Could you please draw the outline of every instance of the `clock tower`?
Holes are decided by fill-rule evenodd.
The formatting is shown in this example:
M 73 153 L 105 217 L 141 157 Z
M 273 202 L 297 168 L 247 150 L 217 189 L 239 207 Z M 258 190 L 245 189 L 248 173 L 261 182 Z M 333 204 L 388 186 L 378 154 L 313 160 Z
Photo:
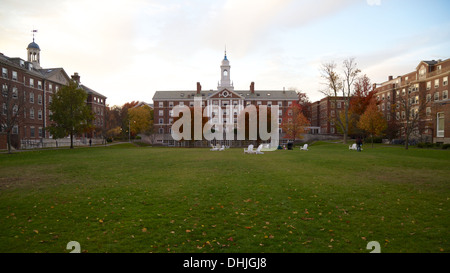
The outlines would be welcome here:
M 218 85 L 218 89 L 219 91 L 225 89 L 232 90 L 234 89 L 233 84 L 230 80 L 230 66 L 228 58 L 227 60 L 226 49 L 225 51 L 225 55 L 220 67 L 221 71 L 221 79 L 219 84 Z

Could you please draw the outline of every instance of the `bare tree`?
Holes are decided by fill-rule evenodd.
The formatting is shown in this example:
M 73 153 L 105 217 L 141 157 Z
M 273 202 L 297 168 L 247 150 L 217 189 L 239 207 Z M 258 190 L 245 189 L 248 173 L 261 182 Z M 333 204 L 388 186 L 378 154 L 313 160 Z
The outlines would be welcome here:
M 410 139 L 415 135 L 420 135 L 424 127 L 424 118 L 426 115 L 426 109 L 429 104 L 431 100 L 431 94 L 427 98 L 427 93 L 425 89 L 420 90 L 418 83 L 407 83 L 406 87 L 401 90 L 398 90 L 397 103 L 398 105 L 396 106 L 399 111 L 396 118 L 401 120 L 399 123 L 401 131 L 400 133 L 405 137 L 405 149 L 408 149 Z
M 354 83 L 360 72 L 354 59 L 355 58 L 350 58 L 343 61 L 343 75 L 340 75 L 337 71 L 337 66 L 334 62 L 324 63 L 321 69 L 322 77 L 325 81 L 327 88 L 321 91 L 324 95 L 328 96 L 334 105 L 334 109 L 337 109 L 337 103 L 338 99 L 344 101 L 343 110 L 343 115 L 335 115 L 334 120 L 340 128 L 343 133 L 343 140 L 346 144 L 349 130 L 349 112 L 350 100 L 353 94 L 353 89 Z
M 18 129 L 23 120 L 24 108 L 25 103 L 25 99 L 21 92 L 18 92 L 18 89 L 16 87 L 12 87 L 5 83 L 6 84 L 2 84 L 2 93 L 0 97 L 0 104 L 2 107 L 2 111 L 0 114 L 0 131 L 6 132 L 7 138 L 8 153 L 11 153 L 11 147 L 12 133 L 18 133 Z M 17 130 L 17 132 L 12 131 Z

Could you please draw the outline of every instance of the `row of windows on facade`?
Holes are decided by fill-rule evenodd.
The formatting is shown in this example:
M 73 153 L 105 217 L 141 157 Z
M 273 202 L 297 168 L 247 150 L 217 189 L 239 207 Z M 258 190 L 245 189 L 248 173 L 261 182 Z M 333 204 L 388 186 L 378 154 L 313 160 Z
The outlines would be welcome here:
M 163 118 L 159 118 L 159 125 L 165 125 L 164 120 Z M 217 118 L 212 118 L 212 122 L 216 124 L 219 123 L 219 119 Z M 172 123 L 174 122 L 173 118 L 169 118 L 169 121 L 168 125 L 174 124 Z M 238 122 L 238 120 L 237 118 L 233 118 L 233 122 L 236 126 Z M 224 124 L 226 124 L 228 119 L 225 118 L 222 120 Z M 279 126 L 282 122 L 282 120 L 280 117 L 278 120 L 278 121 Z M 288 119 L 288 121 L 291 121 L 291 119 Z
M 165 117 L 165 110 L 159 110 L 158 112 L 159 116 Z M 218 116 L 220 114 L 214 110 L 212 110 L 211 113 L 212 117 Z M 224 117 L 228 115 L 228 113 L 226 109 L 224 109 L 223 108 L 222 113 Z M 283 114 L 283 110 L 279 109 L 278 112 L 279 116 L 282 116 Z M 169 110 L 169 117 L 173 117 L 173 110 Z M 239 111 L 235 110 L 233 111 L 233 115 L 237 116 Z M 292 110 L 288 110 L 288 115 L 292 115 L 293 114 Z
M 4 97 L 7 97 L 8 95 L 9 89 L 7 84 L 3 84 L 2 87 L 2 93 Z M 17 87 L 13 87 L 12 90 L 12 98 L 17 99 L 18 97 L 18 89 Z M 33 92 L 29 92 L 29 101 L 30 103 L 34 103 L 35 99 L 35 95 Z M 42 95 L 38 95 L 38 104 L 41 105 L 42 105 Z M 49 96 L 49 103 L 53 102 L 52 101 L 52 96 Z M 26 101 L 26 91 L 24 91 L 24 101 Z
M 94 112 L 98 115 L 102 116 L 104 115 L 103 108 L 99 107 L 94 107 Z M 3 84 L 2 89 L 2 93 L 5 98 L 8 94 L 8 88 L 7 84 Z M 17 99 L 18 97 L 18 91 L 17 87 L 13 87 L 12 92 L 12 97 L 13 99 Z M 30 92 L 29 95 L 29 101 L 30 103 L 34 103 L 35 101 L 35 96 L 33 92 Z M 42 105 L 42 95 L 38 95 L 38 99 L 37 103 L 40 105 Z M 49 103 L 53 102 L 52 101 L 52 96 L 49 96 Z M 26 101 L 26 93 L 24 90 L 24 101 Z
M 98 118 L 94 119 L 94 125 L 104 126 L 104 122 L 102 118 Z M 34 108 L 30 108 L 32 109 L 29 109 L 29 115 L 28 117 L 31 119 L 35 119 L 35 112 Z M 3 109 L 2 113 L 3 115 L 7 115 L 7 108 L 6 103 L 3 103 Z M 42 110 L 38 110 L 38 120 L 42 120 L 43 118 L 43 114 Z M 18 106 L 14 104 L 13 109 L 13 115 L 16 115 L 18 110 Z M 27 117 L 27 111 L 28 110 L 24 109 L 24 113 L 23 118 L 25 118 Z M 49 115 L 52 115 L 52 111 L 50 109 L 49 111 Z
M 105 100 L 101 98 L 93 96 L 93 101 L 97 103 L 104 104 L 105 102 Z M 6 68 L 2 68 L 2 74 L 3 78 L 9 78 L 8 75 L 8 69 Z M 34 79 L 33 78 L 29 78 L 29 86 L 35 88 L 36 88 Z M 12 71 L 12 80 L 16 81 L 18 80 L 17 73 L 16 71 Z M 40 91 L 41 90 L 43 89 L 42 85 L 42 81 L 37 81 L 37 87 Z M 51 83 L 49 83 L 48 87 L 48 91 L 53 91 L 53 84 Z M 57 84 L 55 87 L 55 88 L 56 93 L 59 89 L 59 87 Z M 23 82 L 26 83 L 25 76 Z
M 410 104 L 417 104 L 419 100 L 419 96 L 414 96 L 416 97 L 410 98 L 408 99 Z M 442 90 L 442 100 L 447 100 L 448 98 L 448 90 L 444 90 L 443 92 Z M 435 102 L 440 100 L 440 92 L 438 91 L 439 92 L 435 92 L 433 97 Z M 431 102 L 432 94 L 427 94 L 426 96 L 426 100 L 427 102 Z M 388 94 L 387 99 L 388 100 L 390 100 L 390 96 Z M 384 99 L 384 93 L 382 96 L 382 102 Z M 387 102 L 388 106 L 390 103 L 391 102 Z M 397 104 L 399 103 L 397 100 Z M 384 103 L 381 104 L 384 105 Z M 384 106 L 383 109 L 384 111 Z
M 167 131 L 168 134 L 171 134 L 172 132 L 171 128 L 170 127 L 166 130 L 165 129 L 163 128 L 159 128 L 158 131 L 159 134 L 164 134 L 165 132 L 166 131 Z M 282 134 L 283 132 L 282 128 L 279 128 L 279 134 Z M 334 134 L 334 131 L 333 132 Z
M 36 136 L 36 129 L 34 126 L 30 126 L 32 127 L 29 127 L 29 137 L 31 138 L 35 138 Z M 41 138 L 44 136 L 44 130 L 42 127 L 38 127 L 37 129 L 38 133 L 37 136 Z M 13 127 L 11 133 L 14 135 L 16 135 L 20 132 L 18 132 L 18 127 L 17 125 Z M 24 126 L 24 134 L 26 135 L 27 128 L 28 127 Z
M 8 74 L 8 69 L 6 68 L 2 68 L 2 77 L 8 79 L 9 79 Z M 30 87 L 36 88 L 34 78 L 29 78 L 29 80 L 28 82 Z M 15 81 L 18 81 L 17 71 L 12 71 L 12 75 L 11 79 Z M 37 83 L 37 88 L 41 90 L 43 89 L 42 83 L 43 82 L 38 80 Z M 48 91 L 53 91 L 53 84 L 51 83 L 49 83 L 48 87 Z M 59 86 L 57 85 L 55 85 L 55 91 L 57 91 L 59 90 Z M 26 79 L 24 75 L 23 83 L 26 83 Z
M 30 108 L 29 111 L 29 117 L 30 119 L 34 119 L 35 117 L 35 112 L 34 108 Z M 6 103 L 3 103 L 3 109 L 2 113 L 3 115 L 7 115 L 7 107 Z M 43 116 L 42 114 L 43 114 L 42 110 L 38 110 L 38 120 L 42 120 Z M 16 105 L 14 105 L 12 109 L 13 109 L 13 115 L 16 115 L 18 110 L 18 106 Z M 27 111 L 28 110 L 24 109 L 24 116 L 22 117 L 26 118 L 27 116 Z M 52 113 L 49 109 L 49 114 L 51 115 Z
M 239 101 L 237 100 L 228 101 L 230 100 L 223 101 L 214 100 L 212 105 L 217 106 L 221 105 L 222 106 L 227 106 L 231 104 L 235 106 L 239 106 Z M 158 107 L 159 105 L 159 109 L 164 107 L 164 102 L 159 102 Z M 172 102 L 169 102 L 169 106 L 167 107 L 174 107 L 176 103 Z M 183 101 L 177 103 L 177 105 L 181 106 L 185 105 Z M 278 106 L 282 107 L 282 101 L 277 101 L 279 102 L 274 103 L 279 105 Z M 193 102 L 189 102 L 189 106 L 192 107 L 194 106 L 194 102 L 192 101 Z M 268 101 L 266 105 L 271 106 L 272 105 L 272 101 Z M 252 103 L 251 101 L 247 101 L 245 105 L 251 105 Z M 257 101 L 256 105 L 262 105 L 262 101 Z M 288 101 L 288 106 L 292 106 L 292 101 Z M 205 104 L 205 101 L 202 101 L 202 105 L 204 108 Z
M 419 90 L 419 86 L 420 85 L 416 84 L 414 86 L 409 88 L 408 91 L 409 95 L 410 94 L 413 92 L 417 92 Z M 445 77 L 443 82 L 443 86 L 447 86 L 448 85 L 448 81 L 447 78 L 449 77 Z M 427 90 L 431 90 L 431 82 L 428 82 L 427 85 Z M 406 90 L 404 87 L 401 92 L 404 97 L 406 94 Z M 435 80 L 437 81 L 435 84 L 435 88 L 439 88 L 439 80 Z M 381 100 L 385 100 L 385 94 L 382 94 L 381 96 Z M 400 90 L 397 90 L 396 93 L 398 97 L 400 94 Z M 390 94 L 387 94 L 387 100 L 391 99 L 390 98 Z M 380 100 L 380 95 L 378 95 L 376 100 Z M 444 92 L 446 92 L 445 90 Z

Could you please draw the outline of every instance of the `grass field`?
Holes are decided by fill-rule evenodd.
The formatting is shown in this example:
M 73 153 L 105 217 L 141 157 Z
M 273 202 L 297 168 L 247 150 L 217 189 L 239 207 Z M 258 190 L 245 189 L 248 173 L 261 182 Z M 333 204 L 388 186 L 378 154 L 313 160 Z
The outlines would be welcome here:
M 449 206 L 450 190 L 450 151 L 417 149 L 405 150 L 401 147 L 365 146 L 363 152 L 349 151 L 347 145 L 322 143 L 315 143 L 307 150 L 265 152 L 264 156 L 243 154 L 243 149 L 231 149 L 221 152 L 212 152 L 207 149 L 192 149 L 139 147 L 129 144 L 104 147 L 53 150 L 0 154 L 0 252 L 52 252 L 67 253 L 66 245 L 70 241 L 79 241 L 82 252 L 172 252 L 241 253 L 370 252 L 366 248 L 368 241 L 380 242 L 381 252 L 450 252 Z

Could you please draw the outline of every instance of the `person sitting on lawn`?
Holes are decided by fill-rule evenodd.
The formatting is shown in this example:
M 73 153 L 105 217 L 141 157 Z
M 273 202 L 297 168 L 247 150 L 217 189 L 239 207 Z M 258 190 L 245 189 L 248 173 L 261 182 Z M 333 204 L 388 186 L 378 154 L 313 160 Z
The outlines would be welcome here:
M 357 151 L 361 152 L 362 140 L 359 136 L 356 140 L 357 147 Z

